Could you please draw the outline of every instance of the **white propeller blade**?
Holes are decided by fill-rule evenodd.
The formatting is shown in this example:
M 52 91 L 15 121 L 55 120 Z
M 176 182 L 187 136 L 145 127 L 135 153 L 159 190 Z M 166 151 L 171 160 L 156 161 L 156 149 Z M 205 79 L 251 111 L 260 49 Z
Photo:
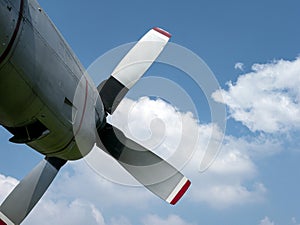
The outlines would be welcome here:
M 125 95 L 143 75 L 149 68 L 160 54 L 166 45 L 171 36 L 169 33 L 159 28 L 153 28 L 145 34 L 129 52 L 125 56 L 120 62 L 111 74 L 110 78 L 103 83 L 98 87 L 99 92 L 104 105 L 107 112 L 112 113 L 116 108 Z
M 107 123 L 99 132 L 100 142 L 96 144 L 102 149 L 112 156 L 134 177 L 149 190 L 167 202 L 174 205 L 183 195 L 191 184 L 191 182 L 175 168 L 167 162 L 152 152 L 128 138 L 118 129 Z
M 42 161 L 21 181 L 10 194 L 5 200 L 0 207 L 0 225 L 17 225 L 21 223 L 24 219 L 30 212 L 43 195 L 49 186 L 52 182 L 59 170 L 67 161 L 61 159 L 55 158 L 47 158 Z

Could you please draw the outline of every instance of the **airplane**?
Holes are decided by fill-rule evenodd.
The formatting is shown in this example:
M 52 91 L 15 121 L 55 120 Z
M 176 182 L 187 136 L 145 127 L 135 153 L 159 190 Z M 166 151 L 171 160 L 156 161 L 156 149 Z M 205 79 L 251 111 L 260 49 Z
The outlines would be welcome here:
M 166 161 L 136 142 L 126 137 L 123 132 L 107 122 L 106 117 L 113 113 L 126 94 L 143 75 L 163 50 L 172 35 L 161 28 L 156 27 L 148 31 L 125 56 L 106 80 L 96 87 L 84 68 L 63 37 L 36 0 L 0 0 L 0 124 L 12 134 L 10 142 L 20 144 L 25 144 L 46 157 L 26 176 L 19 183 L 0 206 L 0 225 L 21 224 L 43 195 L 59 171 L 67 162 L 80 159 L 87 155 L 95 145 L 99 147 L 113 158 L 138 181 L 160 198 L 173 205 L 184 195 L 191 183 L 184 175 Z M 162 179 L 152 179 L 162 173 Z

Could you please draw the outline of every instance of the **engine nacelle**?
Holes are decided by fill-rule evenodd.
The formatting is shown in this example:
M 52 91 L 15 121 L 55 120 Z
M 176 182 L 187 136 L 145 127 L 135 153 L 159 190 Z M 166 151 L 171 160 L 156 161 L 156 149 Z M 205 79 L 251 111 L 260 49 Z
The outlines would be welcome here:
M 13 47 L 14 41 L 17 37 L 18 32 L 21 24 L 21 19 L 19 13 L 20 10 L 23 10 L 23 2 L 20 1 L 22 0 L 16 0 L 12 2 L 2 1 L 0 1 L 0 28 L 1 26 L 0 35 L 0 65 L 1 65 L 8 55 L 12 47 Z

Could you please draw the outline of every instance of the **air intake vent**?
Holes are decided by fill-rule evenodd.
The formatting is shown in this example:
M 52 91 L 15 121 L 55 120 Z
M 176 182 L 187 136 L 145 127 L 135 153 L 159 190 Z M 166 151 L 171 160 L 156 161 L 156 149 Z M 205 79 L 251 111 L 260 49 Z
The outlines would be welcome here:
M 9 139 L 10 142 L 17 143 L 26 143 L 31 142 L 37 139 L 41 138 L 46 135 L 50 133 L 50 131 L 39 121 L 37 120 L 33 123 L 29 124 L 25 126 L 19 127 L 4 127 L 15 136 Z

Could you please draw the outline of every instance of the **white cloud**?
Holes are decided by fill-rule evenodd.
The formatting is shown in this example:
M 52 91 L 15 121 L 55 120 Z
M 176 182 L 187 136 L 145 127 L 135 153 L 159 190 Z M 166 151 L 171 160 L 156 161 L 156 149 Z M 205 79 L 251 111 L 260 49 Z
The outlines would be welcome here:
M 297 219 L 294 217 L 293 216 L 291 220 L 293 224 L 298 225 L 300 225 L 300 224 L 298 224 Z
M 161 100 L 144 99 L 139 103 L 143 104 L 143 111 L 154 113 L 147 117 L 142 115 L 138 116 L 139 120 L 127 126 L 121 123 L 124 119 L 118 124 L 121 128 L 125 127 L 125 132 L 131 131 L 126 129 L 139 130 L 140 137 L 146 137 L 149 128 L 155 140 L 163 141 L 162 147 L 158 152 L 163 154 L 167 150 L 167 158 L 178 144 L 177 138 L 183 135 L 187 138 L 186 148 L 195 148 L 195 153 L 183 171 L 192 181 L 192 187 L 179 205 L 192 201 L 198 203 L 207 204 L 215 208 L 223 208 L 262 201 L 267 190 L 263 183 L 256 180 L 258 172 L 252 158 L 259 154 L 255 149 L 262 149 L 265 144 L 276 147 L 277 143 L 270 142 L 263 140 L 249 140 L 227 136 L 223 145 L 221 153 L 209 170 L 199 174 L 199 166 L 205 150 L 210 139 L 219 140 L 221 135 L 217 132 L 211 138 L 212 124 L 200 124 L 188 113 L 181 113 Z M 139 215 L 144 214 L 150 205 L 160 201 L 144 188 L 129 187 L 116 184 L 104 179 L 88 167 L 85 162 L 81 160 L 73 163 L 68 163 L 61 171 L 41 201 L 26 220 L 26 224 L 46 224 L 40 221 L 48 221 L 52 223 L 67 224 L 71 221 L 77 224 L 74 220 L 82 222 L 87 220 L 86 224 L 106 224 L 114 225 L 120 223 L 129 225 L 131 219 L 117 213 L 125 210 L 129 207 L 137 211 Z M 189 224 L 177 216 L 172 215 L 163 219 L 156 216 L 149 216 L 143 221 L 146 225 L 153 221 L 162 224 Z M 14 179 L 0 176 L 0 197 L 6 195 L 18 181 Z M 149 118 L 158 118 L 151 116 L 164 112 L 158 117 L 164 124 L 164 132 L 149 125 Z M 188 131 L 197 132 L 195 144 L 188 143 L 194 136 L 187 132 L 180 131 L 183 121 Z M 62 214 L 66 219 L 75 215 L 73 219 L 58 222 Z M 124 103 L 140 104 L 127 99 Z M 106 211 L 110 212 L 109 218 L 104 217 Z M 119 110 L 119 118 L 126 118 Z M 160 140 L 160 135 L 167 133 L 164 138 Z M 149 145 L 155 146 L 155 142 L 148 142 Z M 147 100 L 150 104 L 144 104 Z M 132 113 L 137 113 L 132 109 Z M 108 161 L 110 166 L 112 161 Z M 101 164 L 101 158 L 98 163 Z
M 273 222 L 267 217 L 266 217 L 260 221 L 259 225 L 275 225 L 274 222 Z
M 265 186 L 260 181 L 254 181 L 258 173 L 252 157 L 271 154 L 280 151 L 280 143 L 274 142 L 264 137 L 251 139 L 237 138 L 227 136 L 221 150 L 221 154 L 216 159 L 211 167 L 203 173 L 199 172 L 200 163 L 203 158 L 205 151 L 212 152 L 209 148 L 208 144 L 210 140 L 220 141 L 222 135 L 216 131 L 212 136 L 213 124 L 200 124 L 192 116 L 187 113 L 181 113 L 177 111 L 171 106 L 160 100 L 151 100 L 147 97 L 135 102 L 129 99 L 125 99 L 116 112 L 112 121 L 129 136 L 133 136 L 128 127 L 133 131 L 138 130 L 138 135 L 143 136 L 151 129 L 151 137 L 156 136 L 157 140 L 163 140 L 163 144 L 154 150 L 159 154 L 165 151 L 172 154 L 172 148 L 176 148 L 175 142 L 183 135 L 191 136 L 191 132 L 197 132 L 197 142 L 193 144 L 186 142 L 185 149 L 195 148 L 194 155 L 182 172 L 191 179 L 193 185 L 186 197 L 193 201 L 205 203 L 215 208 L 225 208 L 231 206 L 259 202 L 264 200 L 264 196 L 267 191 Z M 154 126 L 149 128 L 149 121 L 154 118 L 159 118 L 164 124 L 165 132 L 157 131 Z M 190 118 L 184 121 L 187 127 L 186 132 L 181 133 L 182 117 Z M 135 118 L 136 120 L 133 124 L 130 118 Z M 160 139 L 160 135 L 165 135 L 164 138 Z M 172 132 L 166 133 L 169 128 Z M 144 144 L 142 139 L 141 143 L 147 146 L 148 143 Z
M 113 218 L 111 219 L 109 224 L 112 225 L 131 225 L 131 222 L 128 220 L 129 219 L 123 216 L 117 218 Z
M 18 183 L 18 179 L 17 181 L 16 179 L 11 177 L 7 177 L 3 175 L 0 174 L 0 203 L 4 201 L 4 200 L 13 189 Z
M 235 184 L 227 184 L 229 185 L 217 183 L 214 187 L 211 183 L 210 187 L 206 187 L 195 190 L 192 190 L 192 197 L 194 197 L 196 201 L 201 201 L 205 202 L 212 207 L 218 209 L 224 209 L 235 206 L 239 205 L 243 205 L 253 203 L 261 202 L 266 192 L 266 189 L 262 183 L 255 184 L 249 189 L 242 184 L 237 183 Z
M 256 179 L 258 172 L 251 156 L 251 150 L 259 146 L 263 145 L 264 142 L 260 143 L 252 143 L 240 138 L 235 138 L 230 136 L 226 137 L 220 154 L 208 170 L 202 173 L 196 171 L 195 169 L 199 163 L 197 159 L 201 158 L 200 152 L 197 152 L 193 159 L 184 171 L 191 178 L 193 186 L 190 191 L 189 196 L 192 201 L 199 202 L 204 202 L 214 208 L 221 209 L 252 203 L 256 203 L 264 201 L 267 190 L 263 183 L 256 181 Z
M 234 67 L 237 71 L 238 70 L 244 71 L 244 64 L 240 62 L 237 62 Z
M 228 82 L 228 91 L 222 90 L 214 93 L 213 98 L 217 101 L 226 104 L 229 108 L 230 114 L 236 121 L 240 121 L 252 131 L 262 131 L 271 133 L 276 132 L 285 132 L 294 128 L 299 129 L 300 127 L 300 107 L 299 103 L 300 97 L 300 78 L 299 74 L 300 68 L 300 57 L 293 61 L 280 60 L 265 64 L 254 64 L 252 67 L 252 72 L 239 76 L 236 83 Z M 223 99 L 219 98 L 222 93 Z
M 55 182 L 55 186 L 49 191 L 52 199 L 71 199 L 80 198 L 93 203 L 103 208 L 126 207 L 140 208 L 142 209 L 148 207 L 148 201 L 153 195 L 143 188 L 133 187 L 129 187 L 117 184 L 105 179 L 100 175 L 87 166 L 87 164 L 83 161 L 78 162 L 70 163 L 69 167 L 62 171 L 59 177 Z
M 35 225 L 40 224 L 47 225 L 53 224 L 76 225 L 86 224 L 93 225 L 130 225 L 132 224 L 129 219 L 124 216 L 121 216 L 117 213 L 106 222 L 100 210 L 93 204 L 86 200 L 78 199 L 83 197 L 81 194 L 84 190 L 83 186 L 90 185 L 89 181 L 83 185 L 80 183 L 85 182 L 89 179 L 82 179 L 82 173 L 86 176 L 90 178 L 101 180 L 96 174 L 94 177 L 93 173 L 86 174 L 87 171 L 76 171 L 72 178 L 76 182 L 70 182 L 70 179 L 67 179 L 67 183 L 63 183 L 64 190 L 60 190 L 65 193 L 57 193 L 57 191 L 61 188 L 56 186 L 66 178 L 66 174 L 59 176 L 57 182 L 54 182 L 50 189 L 41 200 L 36 207 L 23 222 L 24 225 Z M 171 215 L 166 218 L 161 218 L 155 215 L 148 215 L 142 220 L 142 224 L 147 225 L 153 224 L 158 225 L 170 224 L 177 225 L 191 225 L 191 223 L 187 223 L 177 215 Z M 97 202 L 98 195 L 102 200 L 100 204 L 106 206 L 105 202 L 110 200 L 114 201 L 113 193 L 109 194 L 109 189 L 116 191 L 115 195 L 119 196 L 118 191 L 128 197 L 126 202 L 130 203 L 133 198 L 133 195 L 130 196 L 114 187 L 110 187 L 112 186 L 96 190 L 92 188 L 88 190 L 94 197 L 94 201 Z M 1 202 L 18 183 L 17 179 L 0 175 L 0 190 Z M 68 200 L 68 194 L 72 195 L 71 187 L 75 184 L 80 187 L 77 193 L 79 198 L 70 198 L 74 200 Z M 78 167 L 73 165 L 76 169 L 84 169 L 83 165 Z M 95 180 L 93 185 L 95 185 L 99 188 Z M 66 195 L 63 198 L 60 194 Z M 137 207 L 142 206 L 139 203 Z M 114 202 L 115 206 L 118 203 Z M 79 172 L 79 178 L 77 175 Z M 104 193 L 105 190 L 108 193 Z
M 149 215 L 144 219 L 143 220 L 143 225 L 171 225 L 169 224 L 176 225 L 191 225 L 193 224 L 185 221 L 180 217 L 176 215 L 171 215 L 166 218 L 162 218 L 156 215 Z
M 182 113 L 177 110 L 169 104 L 164 101 L 159 99 L 155 100 L 151 100 L 146 97 L 135 101 L 125 98 L 119 106 L 110 120 L 113 124 L 124 132 L 127 136 L 166 159 L 178 169 L 182 169 L 192 156 L 194 152 L 199 146 L 198 142 L 200 127 L 197 121 L 190 112 Z M 103 153 L 95 151 L 86 158 L 89 164 L 103 175 L 116 183 L 137 185 L 136 183 L 128 173 L 124 173 L 123 169 L 113 160 L 108 157 Z
M 128 132 L 126 135 L 132 135 L 127 129 L 139 130 L 138 135 L 143 136 L 150 130 L 152 133 L 150 137 L 154 137 L 160 140 L 161 131 L 149 126 L 149 118 L 155 118 L 151 112 L 157 115 L 162 112 L 159 118 L 165 123 L 165 129 L 175 130 L 164 137 L 163 141 L 168 143 L 163 143 L 161 149 L 154 149 L 160 154 L 164 151 L 168 152 L 167 156 L 171 154 L 177 140 L 182 134 L 180 130 L 182 117 L 186 117 L 184 121 L 187 128 L 197 132 L 199 137 L 194 146 L 188 143 L 184 146 L 187 148 L 195 148 L 195 152 L 191 159 L 184 169 L 183 173 L 192 180 L 192 186 L 183 201 L 192 201 L 207 204 L 215 208 L 226 208 L 226 207 L 262 201 L 266 192 L 266 187 L 259 181 L 255 180 L 257 176 L 258 172 L 252 158 L 262 153 L 257 151 L 259 148 L 263 153 L 270 146 L 274 149 L 278 148 L 276 143 L 262 139 L 252 139 L 248 140 L 227 136 L 223 145 L 221 153 L 209 170 L 202 173 L 199 172 L 200 163 L 208 143 L 211 138 L 212 124 L 200 124 L 189 113 L 180 113 L 164 102 L 160 100 L 151 100 L 147 98 L 135 103 L 129 99 L 125 99 L 123 106 L 130 107 L 134 104 L 142 104 L 144 108 L 134 105 L 144 112 L 148 112 L 148 118 L 142 115 L 135 115 L 140 119 L 132 124 L 126 124 L 127 117 L 120 110 L 116 112 L 119 119 L 115 118 L 114 122 L 118 122 L 117 126 Z M 145 209 L 157 198 L 144 188 L 133 188 L 112 183 L 104 179 L 86 166 L 85 162 L 81 161 L 72 163 L 68 170 L 61 171 L 61 174 L 55 182 L 55 186 L 50 191 L 51 199 L 68 199 L 70 200 L 80 198 L 92 203 L 99 207 L 103 207 L 109 209 L 112 207 L 124 208 L 129 206 L 141 210 Z M 105 160 L 111 170 L 114 160 L 105 157 Z M 100 158 L 95 160 L 100 165 L 105 162 Z M 193 137 L 187 132 L 185 135 Z M 135 110 L 131 110 L 132 113 L 136 114 Z M 213 137 L 214 139 L 219 140 L 219 137 Z M 145 100 L 149 103 L 145 105 Z M 217 132 L 215 136 L 220 136 Z M 156 142 L 147 142 L 151 144 Z M 127 108 L 124 112 L 128 112 Z
M 24 220 L 24 225 L 29 224 L 27 225 L 40 224 L 47 225 L 53 224 L 76 225 L 86 224 L 93 225 L 105 225 L 104 219 L 101 213 L 93 204 L 77 199 L 70 202 L 64 200 L 56 201 L 45 199 L 39 203 L 39 210 L 33 210 L 26 220 Z
M 198 124 L 192 113 L 188 112 L 184 113 L 180 112 L 170 104 L 160 99 L 152 100 L 147 97 L 143 97 L 136 101 L 126 98 L 125 97 L 111 118 L 113 124 L 122 130 L 128 137 L 132 138 L 148 148 L 153 150 L 166 158 L 172 154 L 180 145 L 183 141 L 187 144 L 186 149 L 193 149 L 189 152 L 192 153 L 195 148 L 196 142 L 198 138 Z
M 76 225 L 86 224 L 105 225 L 103 217 L 101 213 L 93 204 L 77 199 L 70 201 L 62 200 L 56 201 L 50 198 L 46 197 L 41 200 L 38 205 L 38 210 L 33 210 L 30 215 L 26 218 L 22 224 L 26 225 L 27 224 L 33 225 L 38 224 L 48 225 L 53 224 Z M 4 176 L 0 174 L 0 202 L 3 202 L 8 195 L 19 182 L 19 181 L 13 178 Z

